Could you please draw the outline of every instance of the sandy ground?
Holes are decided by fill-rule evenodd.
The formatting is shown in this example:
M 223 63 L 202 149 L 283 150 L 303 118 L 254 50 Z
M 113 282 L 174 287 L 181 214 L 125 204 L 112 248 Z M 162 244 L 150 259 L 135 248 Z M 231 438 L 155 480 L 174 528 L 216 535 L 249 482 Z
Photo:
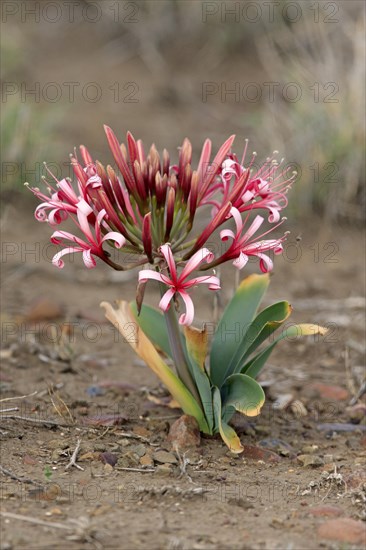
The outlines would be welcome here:
M 158 405 L 151 400 L 165 395 L 156 378 L 104 320 L 99 305 L 100 301 L 134 297 L 136 278 L 132 272 L 124 278 L 102 266 L 88 273 L 76 260 L 60 271 L 51 266 L 52 249 L 48 244 L 49 228 L 33 221 L 31 205 L 9 204 L 2 213 L 2 342 L 1 399 L 28 394 L 25 399 L 0 402 L 2 410 L 19 406 L 19 411 L 2 412 L 0 419 L 1 457 L 2 550 L 59 548 L 190 549 L 269 549 L 362 548 L 362 542 L 329 541 L 319 528 L 334 516 L 363 520 L 365 448 L 366 436 L 364 419 L 348 407 L 362 380 L 363 284 L 362 233 L 349 228 L 325 229 L 317 219 L 293 228 L 284 256 L 277 259 L 267 302 L 287 297 L 294 307 L 294 321 L 316 321 L 327 325 L 330 333 L 317 343 L 310 339 L 284 343 L 274 354 L 262 376 L 268 399 L 260 417 L 233 419 L 247 452 L 234 457 L 218 438 L 203 438 L 200 447 L 183 456 L 170 455 L 171 465 L 158 462 L 159 450 L 170 450 L 166 438 L 170 425 L 179 415 L 179 411 Z M 211 319 L 211 300 L 208 293 L 197 293 L 196 322 Z M 223 304 L 231 294 L 234 277 L 232 268 L 223 270 Z M 277 399 L 290 393 L 297 402 L 292 408 L 276 409 Z M 326 423 L 352 423 L 352 431 L 342 432 L 322 426 Z M 66 467 L 79 439 L 80 445 L 77 464 L 82 468 Z M 148 298 L 153 303 L 157 296 L 152 291 Z M 24 419 L 6 417 L 16 414 Z

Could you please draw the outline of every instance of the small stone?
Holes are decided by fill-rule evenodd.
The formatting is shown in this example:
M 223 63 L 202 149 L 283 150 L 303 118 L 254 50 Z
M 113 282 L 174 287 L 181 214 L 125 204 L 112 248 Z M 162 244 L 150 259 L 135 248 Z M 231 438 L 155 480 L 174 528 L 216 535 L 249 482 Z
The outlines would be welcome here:
M 282 459 L 279 455 L 272 451 L 255 446 L 249 445 L 245 445 L 243 452 L 238 456 L 256 460 L 260 460 L 269 463 L 278 462 Z
M 314 454 L 317 450 L 318 452 L 319 448 L 318 446 L 314 444 L 315 445 L 307 445 L 302 448 L 302 453 L 305 454 Z
M 172 465 L 170 464 L 160 464 L 162 465 L 158 465 L 155 471 L 156 474 L 161 475 L 171 475 L 173 471 Z
M 110 452 L 105 452 L 100 454 L 99 456 L 101 461 L 102 462 L 107 465 L 110 465 L 112 468 L 117 464 L 118 460 L 118 456 Z
M 23 464 L 28 465 L 32 465 L 32 466 L 37 464 L 38 462 L 35 458 L 27 454 L 23 456 Z
M 154 466 L 154 462 L 152 456 L 148 454 L 146 454 L 140 458 L 140 465 L 148 467 L 150 467 Z
M 347 406 L 346 411 L 347 415 L 349 419 L 350 419 L 352 423 L 358 424 L 366 418 L 366 404 L 362 403 L 360 403 L 348 408 Z
M 308 514 L 313 516 L 320 517 L 338 517 L 342 515 L 343 511 L 340 507 L 331 505 L 319 505 L 319 506 L 312 508 L 308 510 Z
M 336 519 L 329 520 L 319 526 L 317 534 L 319 538 L 331 540 L 344 543 L 355 544 L 361 545 L 366 543 L 366 527 L 363 522 L 349 518 L 338 518 Z
M 141 444 L 140 444 L 132 447 L 131 450 L 132 451 L 138 455 L 139 457 L 143 457 L 146 453 L 147 448 L 146 447 L 145 445 Z
M 308 412 L 304 404 L 300 400 L 296 400 L 291 403 L 290 408 L 296 418 L 300 418 L 304 417 L 308 415 Z
M 112 473 L 113 469 L 113 465 L 108 463 L 107 463 L 103 465 L 105 466 L 104 467 L 103 469 L 105 474 L 108 475 Z
M 106 445 L 103 443 L 95 443 L 94 445 L 94 449 L 97 453 L 97 451 L 102 452 L 106 451 Z
M 258 446 L 278 453 L 283 456 L 287 456 L 294 455 L 295 451 L 288 443 L 280 439 L 272 438 L 267 438 L 258 442 Z
M 47 444 L 48 448 L 51 449 L 61 449 L 63 450 L 68 448 L 69 446 L 69 442 L 65 440 L 63 442 L 62 438 L 58 438 L 60 439 L 56 439 L 50 440 Z
M 154 460 L 162 464 L 177 464 L 178 462 L 177 458 L 176 457 L 173 453 L 162 450 L 158 451 L 156 451 L 153 455 Z
M 151 436 L 151 432 L 144 427 L 142 426 L 135 426 L 133 429 L 133 433 L 142 437 L 148 438 Z
M 169 432 L 168 439 L 173 449 L 186 449 L 200 446 L 201 439 L 199 427 L 197 421 L 193 416 L 183 415 L 172 424 Z
M 345 389 L 339 386 L 335 385 L 329 385 L 318 382 L 320 383 L 315 383 L 310 386 L 318 393 L 321 398 L 326 399 L 337 401 L 340 400 L 345 400 L 349 398 L 349 392 Z
M 316 467 L 323 466 L 324 462 L 319 456 L 310 454 L 302 454 L 297 457 L 297 459 L 304 467 L 313 466 L 311 467 Z

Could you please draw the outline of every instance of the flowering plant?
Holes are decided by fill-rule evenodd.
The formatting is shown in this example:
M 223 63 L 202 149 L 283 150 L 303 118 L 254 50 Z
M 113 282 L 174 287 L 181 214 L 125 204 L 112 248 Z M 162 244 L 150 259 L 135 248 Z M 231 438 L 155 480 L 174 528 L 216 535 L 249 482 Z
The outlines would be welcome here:
M 244 448 L 229 422 L 236 410 L 250 416 L 258 415 L 265 399 L 263 390 L 256 379 L 276 344 L 285 337 L 324 333 L 326 329 L 312 324 L 293 325 L 275 338 L 268 340 L 290 315 L 292 306 L 284 300 L 258 312 L 258 308 L 269 283 L 269 273 L 273 267 L 272 254 L 281 254 L 286 233 L 277 239 L 266 237 L 284 222 L 281 212 L 287 205 L 287 194 L 296 176 L 286 177 L 275 157 L 270 157 L 258 168 L 254 168 L 256 153 L 246 162 L 247 142 L 241 162 L 231 150 L 235 135 L 226 140 L 211 162 L 211 141 L 206 139 L 196 170 L 192 168 L 192 145 L 186 138 L 179 151 L 178 165 L 171 165 L 169 153 L 165 149 L 161 158 L 153 144 L 146 156 L 142 142 L 127 133 L 127 147 L 120 143 L 111 129 L 105 127 L 108 142 L 118 170 L 94 160 L 84 146 L 80 147 L 81 163 L 75 153 L 70 157 L 77 184 L 77 191 L 69 179 L 58 180 L 50 173 L 56 183 L 48 183 L 49 196 L 36 188 L 30 189 L 42 201 L 35 211 L 36 219 L 58 227 L 69 217 L 75 224 L 78 235 L 57 228 L 51 237 L 52 243 L 66 246 L 55 254 L 52 261 L 57 268 L 64 268 L 64 255 L 80 252 L 86 268 L 95 268 L 97 257 L 118 271 L 144 265 L 139 272 L 136 300 L 131 303 L 119 300 L 117 309 L 102 301 L 107 318 L 113 323 L 166 386 L 185 413 L 195 417 L 202 432 L 209 434 L 219 433 L 232 452 L 241 452 Z M 242 281 L 217 326 L 209 353 L 207 330 L 193 328 L 194 306 L 190 292 L 196 285 L 206 285 L 214 292 L 220 291 L 220 280 L 212 268 L 229 261 L 240 271 L 251 257 L 257 257 L 262 275 L 251 275 Z M 159 284 L 161 295 L 158 310 L 143 303 L 145 285 L 151 280 Z M 195 233 L 194 220 L 207 206 L 211 206 L 211 218 L 201 234 Z M 216 256 L 209 248 L 208 241 L 219 231 L 222 248 Z M 113 246 L 136 261 L 117 263 L 111 252 Z M 259 231 L 265 220 L 257 211 L 267 212 L 269 230 Z M 165 357 L 171 357 L 175 371 L 168 366 Z M 136 329 L 131 339 L 131 322 Z M 239 322 L 239 339 L 234 330 Z M 181 303 L 185 307 L 177 317 Z M 226 226 L 234 223 L 235 230 Z

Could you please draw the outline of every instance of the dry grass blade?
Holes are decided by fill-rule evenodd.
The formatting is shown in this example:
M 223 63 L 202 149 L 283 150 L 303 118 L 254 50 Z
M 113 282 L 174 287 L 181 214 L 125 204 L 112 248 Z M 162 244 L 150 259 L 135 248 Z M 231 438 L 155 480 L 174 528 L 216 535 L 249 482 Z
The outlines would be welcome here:
M 48 392 L 53 406 L 59 416 L 64 419 L 69 418 L 72 424 L 73 422 L 74 424 L 74 419 L 70 410 L 64 401 L 57 392 L 54 391 L 53 388 L 49 387 Z
M 0 403 L 10 401 L 16 400 L 23 399 L 34 396 L 39 392 L 37 390 L 29 394 L 21 396 L 17 396 L 5 398 L 0 399 Z

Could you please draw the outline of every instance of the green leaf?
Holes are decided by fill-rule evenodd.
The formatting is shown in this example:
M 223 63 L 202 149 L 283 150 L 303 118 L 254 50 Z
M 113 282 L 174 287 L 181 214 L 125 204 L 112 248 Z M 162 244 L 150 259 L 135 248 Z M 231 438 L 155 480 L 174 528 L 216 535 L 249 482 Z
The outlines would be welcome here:
M 167 330 L 166 321 L 163 314 L 156 309 L 148 305 L 143 304 L 141 310 L 140 315 L 138 315 L 136 301 L 134 300 L 129 304 L 135 319 L 143 331 L 154 344 L 157 347 L 170 357 L 172 357 Z
M 210 357 L 210 374 L 212 382 L 220 388 L 228 375 L 233 373 L 229 366 L 242 339 L 243 332 L 246 332 L 255 315 L 262 298 L 268 287 L 269 281 L 269 274 L 260 275 L 254 274 L 244 279 L 238 288 L 234 296 L 226 308 L 220 321 L 215 333 L 212 345 Z
M 207 332 L 205 328 L 202 331 L 193 327 L 186 326 L 184 330 L 187 349 L 187 356 L 189 360 L 192 374 L 198 390 L 208 426 L 212 434 L 214 422 L 211 386 L 210 380 L 206 372 L 204 363 L 207 352 L 207 347 L 208 339 Z
M 219 432 L 223 440 L 230 450 L 234 453 L 240 453 L 243 451 L 243 447 L 238 436 L 233 428 L 229 426 L 226 422 L 222 420 L 222 407 L 220 390 L 216 386 L 213 390 L 213 400 L 214 408 L 215 422 L 216 428 Z
M 233 372 L 239 372 L 246 358 L 258 348 L 260 344 L 266 340 L 274 331 L 278 329 L 289 316 L 291 313 L 292 309 L 290 305 L 287 301 L 283 301 L 274 304 L 266 308 L 259 313 L 250 325 L 238 347 L 236 352 L 230 364 L 229 369 Z
M 258 416 L 265 401 L 265 395 L 261 386 L 252 378 L 244 374 L 233 374 L 227 378 L 222 388 L 221 393 L 222 393 L 223 409 L 222 418 L 228 421 L 232 414 L 231 408 L 233 408 L 247 416 Z M 226 409 L 228 408 L 227 415 L 226 417 Z
M 283 332 L 275 341 L 254 357 L 241 369 L 241 373 L 246 374 L 252 378 L 256 378 L 260 372 L 278 342 L 286 338 L 292 338 L 304 336 L 326 335 L 327 329 L 318 325 L 312 324 L 299 324 L 297 325 L 292 325 L 285 330 Z
M 291 314 L 292 310 L 292 306 L 286 301 L 284 302 L 279 302 L 270 306 L 261 312 L 256 318 L 254 322 L 259 325 L 260 324 L 259 317 L 266 314 L 272 307 L 275 310 L 267 317 L 271 316 L 272 320 L 267 322 L 247 350 L 245 354 L 246 357 L 250 356 L 258 347 L 286 321 Z
M 105 314 L 108 320 L 117 328 L 134 350 L 147 364 L 165 385 L 171 394 L 180 405 L 185 413 L 189 415 L 194 416 L 197 420 L 201 431 L 205 433 L 210 433 L 203 411 L 188 389 L 163 360 L 157 351 L 154 345 L 148 338 L 140 326 L 134 321 L 134 317 L 129 305 L 126 301 L 117 301 L 117 309 L 114 309 L 108 302 L 103 302 L 99 305 L 105 309 Z

